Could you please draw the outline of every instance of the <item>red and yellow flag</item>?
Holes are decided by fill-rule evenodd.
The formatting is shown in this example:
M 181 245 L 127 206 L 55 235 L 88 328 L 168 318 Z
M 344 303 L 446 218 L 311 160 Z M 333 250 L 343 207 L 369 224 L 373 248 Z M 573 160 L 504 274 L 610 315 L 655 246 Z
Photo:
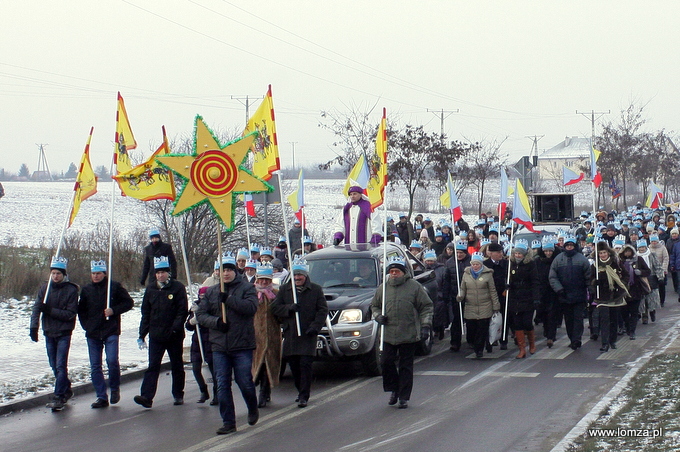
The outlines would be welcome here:
M 132 166 L 129 154 L 129 151 L 136 148 L 137 144 L 133 135 L 126 111 L 123 98 L 118 91 L 117 104 L 116 125 L 114 155 L 114 164 L 116 168 L 116 173 L 123 173 L 131 170 Z
M 243 134 L 244 136 L 250 132 L 257 131 L 258 135 L 251 148 L 254 154 L 253 171 L 253 175 L 266 181 L 270 179 L 272 174 L 276 171 L 280 169 L 279 155 L 273 103 L 271 85 L 269 85 L 267 93 L 263 101 L 255 112 L 248 121 L 246 128 Z
M 169 146 L 164 126 L 162 127 L 163 135 L 163 142 L 157 150 L 150 157 L 147 161 L 125 172 L 121 172 L 113 177 L 118 183 L 123 195 L 144 201 L 163 199 L 174 200 L 176 196 L 175 187 L 172 173 L 166 168 L 156 161 L 156 157 L 164 156 L 170 153 Z
M 382 204 L 384 200 L 384 190 L 387 184 L 387 141 L 386 118 L 386 109 L 383 107 L 383 115 L 378 130 L 376 138 L 376 150 L 374 158 L 368 164 L 370 172 L 370 176 L 366 192 L 373 210 Z
M 71 226 L 79 210 L 81 202 L 93 195 L 97 192 L 97 179 L 92 168 L 89 158 L 89 149 L 94 127 L 92 127 L 82 156 L 74 188 L 74 199 L 69 218 L 68 228 Z

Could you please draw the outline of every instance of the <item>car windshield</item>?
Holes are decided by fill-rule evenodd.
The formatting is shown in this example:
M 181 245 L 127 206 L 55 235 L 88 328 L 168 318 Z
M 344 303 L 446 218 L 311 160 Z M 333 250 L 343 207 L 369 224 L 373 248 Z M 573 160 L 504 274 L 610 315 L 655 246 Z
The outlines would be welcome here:
M 376 269 L 377 262 L 373 259 L 367 258 L 336 258 L 334 259 L 320 259 L 308 260 L 310 280 L 315 283 L 327 288 L 334 287 L 377 287 L 378 283 Z

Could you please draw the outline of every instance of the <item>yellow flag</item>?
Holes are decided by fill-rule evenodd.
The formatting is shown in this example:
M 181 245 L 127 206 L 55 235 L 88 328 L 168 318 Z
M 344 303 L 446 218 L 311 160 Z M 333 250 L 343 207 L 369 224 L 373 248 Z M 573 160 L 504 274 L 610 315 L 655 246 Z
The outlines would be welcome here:
M 160 199 L 165 199 L 174 200 L 176 196 L 174 182 L 172 174 L 169 170 L 156 161 L 156 157 L 167 155 L 170 151 L 164 126 L 163 129 L 163 143 L 147 161 L 127 171 L 113 176 L 118 183 L 124 196 L 126 196 L 144 201 Z
M 129 151 L 136 148 L 137 144 L 133 135 L 126 111 L 123 98 L 118 91 L 116 122 L 115 144 L 114 153 L 114 163 L 116 167 L 116 172 L 119 173 L 130 171 L 132 167 L 129 155 Z
M 383 114 L 376 138 L 376 149 L 375 156 L 371 162 L 369 162 L 370 176 L 366 190 L 371 206 L 373 210 L 382 204 L 384 200 L 384 190 L 387 184 L 387 150 L 386 111 L 383 107 Z
M 81 202 L 93 195 L 97 192 L 97 179 L 92 168 L 89 158 L 89 149 L 94 127 L 92 127 L 89 135 L 81 161 L 74 188 L 74 199 L 71 211 L 69 217 L 68 227 L 70 227 L 78 213 Z
M 258 136 L 255 140 L 251 149 L 254 153 L 253 174 L 257 177 L 266 181 L 271 178 L 271 174 L 280 169 L 280 165 L 272 94 L 271 85 L 269 85 L 267 93 L 263 101 L 255 112 L 248 121 L 246 128 L 243 135 L 256 131 L 258 132 Z

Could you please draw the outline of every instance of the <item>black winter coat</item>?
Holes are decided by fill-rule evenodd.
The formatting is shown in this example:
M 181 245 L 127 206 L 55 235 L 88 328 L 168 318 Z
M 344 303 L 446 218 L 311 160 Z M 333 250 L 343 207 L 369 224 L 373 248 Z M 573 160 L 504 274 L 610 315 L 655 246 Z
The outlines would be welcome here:
M 488 258 L 483 263 L 484 266 L 493 270 L 493 276 L 494 282 L 499 300 L 501 304 L 505 304 L 505 296 L 503 296 L 503 292 L 505 291 L 508 271 L 508 260 L 504 258 L 497 263 L 494 263 L 492 259 Z
M 290 281 L 281 287 L 271 307 L 272 313 L 280 319 L 283 329 L 284 342 L 283 347 L 283 356 L 301 355 L 306 356 L 314 356 L 316 352 L 317 335 L 324 325 L 328 312 L 326 300 L 321 286 L 313 283 L 307 278 L 301 290 L 297 292 L 297 300 L 299 307 L 299 314 L 301 335 L 298 336 L 295 311 L 291 310 L 294 301 Z
M 48 337 L 58 337 L 72 334 L 73 329 L 75 328 L 76 316 L 78 308 L 78 291 L 79 289 L 77 285 L 66 281 L 56 284 L 50 281 L 51 286 L 46 305 L 51 306 L 51 312 L 42 314 L 42 322 L 43 334 Z M 30 325 L 30 329 L 38 329 L 41 313 L 40 306 L 43 302 L 48 283 L 44 283 L 39 290 L 33 307 Z
M 167 256 L 170 266 L 170 275 L 173 279 L 177 278 L 177 262 L 173 251 L 171 245 L 160 240 L 158 243 L 151 243 L 144 248 L 144 260 L 142 273 L 140 279 L 140 283 L 143 287 L 147 284 L 151 284 L 156 282 L 154 262 L 154 257 Z
M 170 280 L 168 285 L 159 290 L 157 283 L 150 284 L 146 288 L 141 307 L 142 318 L 140 322 L 139 337 L 143 340 L 148 334 L 151 340 L 160 341 L 167 341 L 184 337 L 184 323 L 188 314 L 187 297 L 186 290 L 183 284 L 175 280 Z
M 446 274 L 444 279 L 443 296 L 447 303 L 453 303 L 455 300 L 458 294 L 459 283 L 462 279 L 465 268 L 469 267 L 471 259 L 468 254 L 462 261 L 457 260 L 455 252 L 454 255 L 446 261 L 445 265 L 446 269 Z M 456 265 L 458 265 L 458 275 L 456 272 Z M 459 279 L 457 281 L 457 274 Z
M 535 259 L 539 283 L 539 289 L 541 300 L 547 302 L 555 299 L 556 294 L 552 289 L 550 285 L 549 279 L 550 267 L 555 258 L 558 253 L 556 250 L 550 258 L 547 258 L 541 249 Z
M 554 259 L 550 270 L 549 279 L 552 289 L 559 294 L 564 289 L 564 294 L 558 297 L 560 302 L 569 304 L 584 303 L 587 301 L 587 288 L 590 281 L 591 275 L 590 263 L 586 257 L 575 248 L 572 255 L 567 251 L 563 251 Z
M 254 285 L 245 281 L 237 275 L 232 282 L 224 285 L 224 293 L 220 292 L 220 283 L 208 288 L 203 302 L 200 303 L 197 313 L 197 318 L 200 326 L 209 329 L 209 338 L 211 346 L 213 352 L 223 352 L 227 353 L 245 350 L 252 350 L 256 347 L 254 323 L 254 317 L 258 307 L 257 293 Z M 218 322 L 222 317 L 222 304 L 225 308 L 228 327 L 227 333 L 217 330 Z
M 519 264 L 513 259 L 510 265 L 510 283 L 508 299 L 508 310 L 515 313 L 533 311 L 534 307 L 533 300 L 540 301 L 540 287 L 536 265 L 529 252 Z
M 121 335 L 121 314 L 125 313 L 133 308 L 133 301 L 126 289 L 119 283 L 115 281 L 111 281 L 111 300 L 110 307 L 115 314 L 111 316 L 107 320 L 104 314 L 106 307 L 106 297 L 109 279 L 105 278 L 98 283 L 90 283 L 84 286 L 81 291 L 78 307 L 78 315 L 80 323 L 86 333 L 86 337 L 96 339 L 102 340 L 112 335 Z

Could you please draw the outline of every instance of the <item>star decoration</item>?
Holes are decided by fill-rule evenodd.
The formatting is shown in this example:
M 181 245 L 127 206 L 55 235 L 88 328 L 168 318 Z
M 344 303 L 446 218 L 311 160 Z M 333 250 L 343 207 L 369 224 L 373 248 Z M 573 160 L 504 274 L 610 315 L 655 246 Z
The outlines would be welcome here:
M 196 116 L 195 128 L 194 154 L 189 155 L 169 155 L 156 158 L 160 163 L 173 171 L 187 181 L 176 200 L 172 214 L 176 216 L 207 201 L 228 231 L 233 230 L 234 198 L 237 194 L 274 191 L 272 186 L 253 175 L 242 165 L 257 134 L 252 133 L 222 146 L 200 116 Z

